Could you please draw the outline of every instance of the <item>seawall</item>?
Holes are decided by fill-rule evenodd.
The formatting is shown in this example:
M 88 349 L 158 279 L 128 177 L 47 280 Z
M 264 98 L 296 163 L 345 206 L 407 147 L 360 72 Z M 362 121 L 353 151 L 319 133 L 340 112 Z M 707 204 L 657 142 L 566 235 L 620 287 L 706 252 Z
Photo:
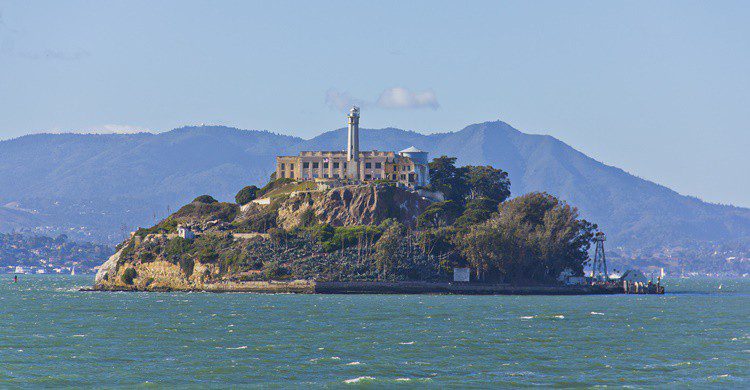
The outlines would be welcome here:
M 303 280 L 293 281 L 260 281 L 238 282 L 207 284 L 197 288 L 175 287 L 167 287 L 139 288 L 132 286 L 112 286 L 99 284 L 81 291 L 145 291 L 158 292 L 181 291 L 210 292 L 288 293 L 315 294 L 447 294 L 470 295 L 581 295 L 604 294 L 618 294 L 625 293 L 621 287 L 613 286 L 519 286 L 503 284 L 457 283 L 440 282 L 436 283 L 428 282 L 319 282 Z

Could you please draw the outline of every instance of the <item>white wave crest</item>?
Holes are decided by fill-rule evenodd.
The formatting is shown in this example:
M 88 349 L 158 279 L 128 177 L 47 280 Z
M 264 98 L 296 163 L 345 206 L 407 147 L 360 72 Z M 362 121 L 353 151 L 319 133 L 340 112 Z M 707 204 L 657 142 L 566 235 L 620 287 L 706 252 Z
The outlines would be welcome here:
M 375 379 L 374 377 L 368 376 L 360 376 L 360 377 L 344 380 L 344 383 L 348 384 L 357 383 L 363 381 L 370 381 Z

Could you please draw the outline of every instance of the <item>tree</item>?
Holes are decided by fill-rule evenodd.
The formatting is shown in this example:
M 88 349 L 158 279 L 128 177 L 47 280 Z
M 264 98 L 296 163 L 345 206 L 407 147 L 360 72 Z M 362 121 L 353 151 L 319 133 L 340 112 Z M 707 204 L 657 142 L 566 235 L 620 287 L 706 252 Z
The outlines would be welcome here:
M 460 217 L 456 219 L 455 226 L 462 228 L 469 228 L 470 226 L 478 224 L 488 220 L 497 209 L 498 204 L 493 200 L 482 197 L 474 199 L 468 201 L 464 211 Z
M 375 251 L 374 256 L 378 270 L 384 277 L 395 271 L 399 263 L 398 252 L 404 232 L 404 226 L 398 222 L 392 220 L 388 220 L 389 222 L 385 228 L 382 235 L 375 245 Z
M 548 193 L 530 193 L 501 204 L 499 208 L 498 221 L 500 228 L 513 233 L 516 247 L 516 260 L 513 271 L 516 277 L 533 280 L 554 280 L 563 269 L 570 268 L 576 275 L 582 275 L 584 265 L 588 259 L 588 253 L 596 226 L 583 219 L 578 219 L 578 210 Z
M 577 210 L 553 196 L 545 193 L 531 193 L 500 204 L 497 214 L 484 223 L 471 227 L 457 242 L 462 254 L 478 272 L 484 273 L 491 278 L 518 281 L 548 282 L 553 280 L 566 268 L 570 268 L 576 275 L 582 275 L 584 265 L 588 260 L 588 251 L 596 226 L 583 219 L 579 219 Z
M 510 181 L 508 177 L 508 173 L 500 169 L 493 168 L 492 166 L 466 166 L 466 180 L 469 190 L 469 199 L 486 198 L 495 201 L 496 204 L 505 201 L 510 195 Z
M 464 234 L 459 243 L 461 254 L 465 257 L 471 267 L 475 270 L 477 279 L 482 280 L 485 274 L 492 269 L 495 275 L 505 273 L 500 260 L 502 256 L 502 247 L 499 245 L 500 241 L 500 232 L 496 225 L 492 223 L 486 223 L 471 227 L 468 233 Z
M 218 201 L 211 196 L 209 195 L 202 195 L 197 197 L 192 201 L 194 202 L 208 204 L 217 203 Z
M 459 216 L 461 216 L 463 209 L 460 203 L 452 200 L 446 200 L 448 201 L 434 203 L 427 207 L 423 213 L 417 218 L 417 226 L 420 228 L 438 228 L 452 225 Z
M 133 280 L 138 276 L 136 271 L 134 268 L 130 267 L 124 271 L 122 276 L 121 277 L 122 282 L 128 285 L 132 285 L 133 284 Z
M 256 194 L 259 188 L 254 185 L 250 185 L 243 188 L 236 194 L 235 198 L 236 204 L 243 205 L 249 203 L 256 199 Z
M 440 156 L 429 163 L 430 177 L 430 183 L 429 188 L 443 193 L 446 199 L 462 203 L 469 191 L 466 179 L 466 175 L 467 169 L 463 167 L 459 168 L 455 166 L 456 161 L 456 157 Z

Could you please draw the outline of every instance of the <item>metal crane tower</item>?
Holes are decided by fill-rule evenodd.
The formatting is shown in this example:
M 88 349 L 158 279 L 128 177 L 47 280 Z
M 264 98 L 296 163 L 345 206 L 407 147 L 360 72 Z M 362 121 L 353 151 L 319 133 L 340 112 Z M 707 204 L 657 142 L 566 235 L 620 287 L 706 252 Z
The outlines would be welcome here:
M 606 241 L 606 235 L 602 232 L 597 232 L 594 237 L 594 240 L 596 245 L 595 250 L 595 254 L 592 266 L 592 276 L 595 280 L 604 281 L 608 281 L 609 279 L 606 262 L 606 258 L 604 248 L 604 241 Z

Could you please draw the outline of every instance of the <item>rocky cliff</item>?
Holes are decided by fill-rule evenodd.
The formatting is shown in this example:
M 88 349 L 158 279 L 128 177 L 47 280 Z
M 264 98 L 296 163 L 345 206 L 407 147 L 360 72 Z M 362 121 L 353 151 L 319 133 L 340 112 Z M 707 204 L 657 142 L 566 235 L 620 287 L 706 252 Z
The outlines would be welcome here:
M 409 226 L 414 224 L 419 214 L 428 206 L 430 202 L 416 194 L 396 187 L 385 186 L 349 186 L 337 188 L 326 191 L 315 191 L 299 194 L 283 203 L 279 209 L 279 226 L 289 229 L 299 225 L 303 216 L 313 214 L 315 220 L 335 226 L 362 225 L 378 224 L 389 217 Z

